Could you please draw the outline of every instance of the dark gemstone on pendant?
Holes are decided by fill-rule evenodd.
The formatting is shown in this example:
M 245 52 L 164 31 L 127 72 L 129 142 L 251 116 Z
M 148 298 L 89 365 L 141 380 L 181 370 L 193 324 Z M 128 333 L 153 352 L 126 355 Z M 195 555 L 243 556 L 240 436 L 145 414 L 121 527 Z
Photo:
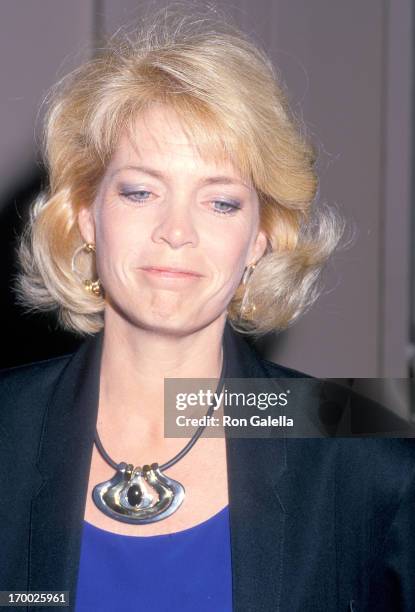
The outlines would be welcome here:
M 130 505 L 133 506 L 137 505 L 140 503 L 142 496 L 139 486 L 135 485 L 132 485 L 128 490 L 127 494 L 127 498 Z

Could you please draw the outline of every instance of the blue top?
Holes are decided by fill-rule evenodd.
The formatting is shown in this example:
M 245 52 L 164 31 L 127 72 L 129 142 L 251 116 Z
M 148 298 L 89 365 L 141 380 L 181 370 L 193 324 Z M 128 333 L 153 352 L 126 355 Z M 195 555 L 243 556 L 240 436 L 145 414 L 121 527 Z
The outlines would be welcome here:
M 100 529 L 84 521 L 76 601 L 76 612 L 90 612 L 95 609 L 104 612 L 118 612 L 123 609 L 132 612 L 195 612 L 232 612 L 232 585 L 229 520 L 229 507 L 227 506 L 218 513 L 196 526 L 174 533 L 146 537 L 117 534 Z

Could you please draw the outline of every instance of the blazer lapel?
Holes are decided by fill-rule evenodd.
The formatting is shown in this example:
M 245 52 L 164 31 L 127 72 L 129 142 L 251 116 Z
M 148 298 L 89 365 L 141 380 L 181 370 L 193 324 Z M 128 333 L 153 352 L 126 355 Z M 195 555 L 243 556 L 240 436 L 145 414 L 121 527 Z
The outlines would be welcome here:
M 69 602 L 72 610 L 79 563 L 83 521 L 89 472 L 97 415 L 99 388 L 99 373 L 102 338 L 101 333 L 84 342 L 70 360 L 62 374 L 49 405 L 38 458 L 38 468 L 44 479 L 44 483 L 32 502 L 28 590 L 70 591 Z M 37 611 L 39 607 L 33 607 L 33 612 Z
M 43 485 L 32 500 L 28 590 L 70 591 L 70 611 L 74 608 L 88 480 L 97 418 L 99 394 L 99 378 L 103 332 L 95 336 L 87 339 L 69 361 L 56 387 L 45 418 L 37 465 L 44 481 Z M 280 596 L 284 538 L 285 511 L 277 490 L 277 485 L 286 470 L 286 440 L 226 438 L 230 517 L 233 593 L 233 608 L 235 612 L 250 610 L 277 610 Z M 236 335 L 227 323 L 225 327 L 224 342 L 225 353 L 229 361 L 227 378 L 263 378 L 267 376 L 256 354 L 243 339 Z
M 226 440 L 230 518 L 233 594 L 233 611 L 238 612 L 245 612 L 249 610 L 274 611 L 278 610 L 281 595 L 284 545 L 284 532 L 286 512 L 278 492 L 278 486 L 282 484 L 281 480 L 287 469 L 286 438 L 271 439 L 237 438 L 228 438 Z M 267 376 L 255 351 L 239 336 L 233 332 L 228 323 L 225 328 L 224 345 L 229 364 L 227 378 L 263 378 Z M 229 413 L 225 406 L 225 414 Z

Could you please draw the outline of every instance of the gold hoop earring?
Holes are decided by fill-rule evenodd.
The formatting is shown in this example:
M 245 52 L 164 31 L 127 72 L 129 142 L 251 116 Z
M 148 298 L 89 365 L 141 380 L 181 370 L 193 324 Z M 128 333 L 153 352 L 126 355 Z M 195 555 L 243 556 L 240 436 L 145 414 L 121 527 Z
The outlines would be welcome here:
M 255 313 L 256 309 L 255 303 L 249 297 L 249 289 L 248 284 L 252 274 L 257 264 L 253 263 L 247 266 L 244 272 L 242 279 L 242 284 L 245 288 L 244 294 L 241 305 L 240 310 L 240 316 L 243 318 L 249 318 Z
M 86 291 L 98 297 L 102 296 L 102 288 L 101 283 L 99 279 L 94 280 L 90 279 L 83 279 L 76 266 L 76 259 L 81 252 L 84 252 L 88 254 L 97 252 L 94 243 L 85 243 L 78 247 L 75 251 L 72 258 L 71 265 L 72 272 L 75 274 L 82 283 Z
M 245 269 L 242 279 L 242 283 L 245 287 L 248 282 L 256 266 L 255 262 L 251 264 L 249 264 Z

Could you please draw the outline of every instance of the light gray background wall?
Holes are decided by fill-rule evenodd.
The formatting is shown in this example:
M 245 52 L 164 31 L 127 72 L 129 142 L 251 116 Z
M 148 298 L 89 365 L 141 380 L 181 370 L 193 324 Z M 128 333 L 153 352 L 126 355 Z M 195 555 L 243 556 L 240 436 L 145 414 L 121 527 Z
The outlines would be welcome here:
M 32 165 L 39 145 L 39 127 L 41 118 L 38 114 L 48 88 L 68 71 L 77 65 L 81 58 L 90 53 L 94 25 L 94 18 L 91 1 L 73 0 L 69 2 L 49 0 L 37 0 L 30 2 L 5 0 L 0 5 L 0 121 L 1 128 L 0 149 L 0 195 Z
M 319 150 L 320 200 L 337 205 L 357 231 L 354 247 L 336 256 L 325 273 L 326 291 L 314 308 L 292 328 L 277 336 L 271 336 L 258 345 L 268 358 L 318 376 L 343 377 L 408 376 L 408 357 L 411 353 L 409 334 L 410 227 L 413 39 L 412 3 L 408 0 L 312 0 L 260 0 L 229 3 L 222 0 L 216 4 L 225 10 L 266 49 L 278 67 L 290 92 L 294 110 L 302 115 Z M 149 7 L 164 6 L 164 2 L 140 2 L 129 0 L 73 0 L 69 3 L 44 0 L 28 3 L 18 0 L 2 2 L 0 26 L 0 70 L 1 78 L 0 113 L 2 128 L 0 144 L 0 193 L 33 163 L 36 151 L 34 126 L 37 112 L 48 87 L 92 50 L 101 33 L 114 31 L 121 24 L 143 15 Z

